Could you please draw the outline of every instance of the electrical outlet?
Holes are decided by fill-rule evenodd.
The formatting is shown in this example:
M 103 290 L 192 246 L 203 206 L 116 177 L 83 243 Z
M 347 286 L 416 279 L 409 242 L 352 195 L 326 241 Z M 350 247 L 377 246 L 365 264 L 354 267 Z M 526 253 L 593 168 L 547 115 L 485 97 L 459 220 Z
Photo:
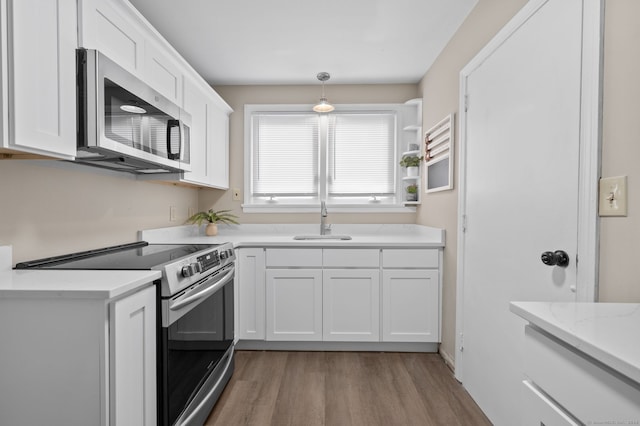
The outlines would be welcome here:
M 627 216 L 627 176 L 620 176 L 618 177 L 601 178 L 599 188 L 599 216 Z
M 241 201 L 241 193 L 240 189 L 236 188 L 234 188 L 233 191 L 233 195 L 232 197 L 233 201 Z
M 169 219 L 169 221 L 173 222 L 177 220 L 177 210 L 176 206 L 170 206 Z

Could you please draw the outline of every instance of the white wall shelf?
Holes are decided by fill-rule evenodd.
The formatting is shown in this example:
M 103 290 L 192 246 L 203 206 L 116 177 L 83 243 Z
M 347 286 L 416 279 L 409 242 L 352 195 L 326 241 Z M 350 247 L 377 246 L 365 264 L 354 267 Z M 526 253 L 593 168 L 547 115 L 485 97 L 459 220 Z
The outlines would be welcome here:
M 401 158 L 406 157 L 420 157 L 422 154 L 421 146 L 422 124 L 422 98 L 415 98 L 404 103 L 410 108 L 407 117 L 407 124 L 403 127 L 403 131 L 406 132 L 404 140 L 407 141 L 406 151 L 401 153 Z M 404 168 L 402 177 L 403 185 L 402 190 L 403 204 L 408 205 L 420 205 L 420 197 L 421 175 L 420 171 L 423 167 L 420 167 L 417 176 L 407 176 L 407 168 Z M 417 185 L 417 201 L 412 201 L 406 200 L 409 194 L 406 190 L 409 185 Z

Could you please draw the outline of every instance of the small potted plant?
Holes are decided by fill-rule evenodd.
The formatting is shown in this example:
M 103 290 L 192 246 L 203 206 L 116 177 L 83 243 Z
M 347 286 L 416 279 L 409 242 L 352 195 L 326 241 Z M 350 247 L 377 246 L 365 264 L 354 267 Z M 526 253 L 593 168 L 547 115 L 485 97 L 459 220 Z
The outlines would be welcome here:
M 229 213 L 232 210 L 224 210 L 214 211 L 212 208 L 207 211 L 199 212 L 187 219 L 187 223 L 193 223 L 199 225 L 203 223 L 208 223 L 204 233 L 209 236 L 215 236 L 218 232 L 217 223 L 238 224 L 236 215 Z
M 424 157 L 421 156 L 405 156 L 399 161 L 400 166 L 407 168 L 407 176 L 418 176 L 420 163 Z
M 417 184 L 411 184 L 406 187 L 407 196 L 406 194 L 406 201 L 417 201 L 418 199 L 418 188 Z

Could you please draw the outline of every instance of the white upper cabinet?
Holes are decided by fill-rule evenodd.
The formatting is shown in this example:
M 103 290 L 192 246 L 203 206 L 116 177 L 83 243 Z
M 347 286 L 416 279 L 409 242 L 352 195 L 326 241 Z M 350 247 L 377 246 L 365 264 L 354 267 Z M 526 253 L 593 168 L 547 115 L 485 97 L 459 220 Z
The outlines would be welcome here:
M 145 64 L 144 75 L 148 84 L 155 88 L 159 92 L 177 105 L 183 106 L 183 90 L 184 72 L 177 60 L 161 48 L 158 44 L 148 40 L 145 44 Z
M 79 43 L 81 47 L 99 50 L 191 115 L 190 154 L 191 172 L 166 175 L 140 175 L 138 179 L 167 181 L 193 186 L 229 189 L 229 114 L 233 111 L 227 104 L 127 0 L 79 0 Z
M 184 81 L 184 108 L 192 117 L 190 162 L 193 170 L 183 174 L 179 179 L 181 183 L 224 189 L 228 189 L 229 173 L 228 165 L 229 161 L 229 114 L 233 110 L 220 99 L 210 86 L 194 78 L 186 77 Z
M 76 0 L 62 0 L 55 2 L 35 0 L 2 0 L 0 4 L 2 68 L 2 141 L 1 148 L 12 153 L 30 153 L 72 160 L 76 152 L 76 100 L 75 77 L 75 49 L 77 45 L 76 24 Z
M 134 9 L 129 3 L 119 0 L 79 0 L 79 21 L 78 29 L 80 46 L 89 49 L 97 49 L 124 68 L 137 76 L 142 76 L 144 67 L 144 51 L 145 37 L 140 25 L 134 19 Z
M 191 116 L 192 123 L 190 136 L 191 140 L 190 160 L 191 168 L 191 172 L 184 173 L 182 180 L 187 183 L 205 183 L 208 179 L 208 168 L 207 155 L 209 151 L 207 144 L 209 111 L 210 107 L 201 89 L 190 79 L 185 79 L 184 86 L 184 108 Z
M 216 100 L 217 94 L 213 93 L 209 100 L 211 106 L 208 124 L 208 146 L 211 147 L 207 157 L 209 168 L 209 185 L 221 189 L 229 189 L 229 115 L 233 110 L 220 100 Z

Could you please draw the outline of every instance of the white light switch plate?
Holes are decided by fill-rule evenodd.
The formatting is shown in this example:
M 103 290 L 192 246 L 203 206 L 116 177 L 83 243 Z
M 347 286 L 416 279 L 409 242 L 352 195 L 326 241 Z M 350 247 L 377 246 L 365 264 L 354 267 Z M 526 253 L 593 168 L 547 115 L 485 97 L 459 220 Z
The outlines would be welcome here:
M 619 176 L 618 177 L 600 178 L 599 196 L 599 216 L 627 216 L 627 176 Z

